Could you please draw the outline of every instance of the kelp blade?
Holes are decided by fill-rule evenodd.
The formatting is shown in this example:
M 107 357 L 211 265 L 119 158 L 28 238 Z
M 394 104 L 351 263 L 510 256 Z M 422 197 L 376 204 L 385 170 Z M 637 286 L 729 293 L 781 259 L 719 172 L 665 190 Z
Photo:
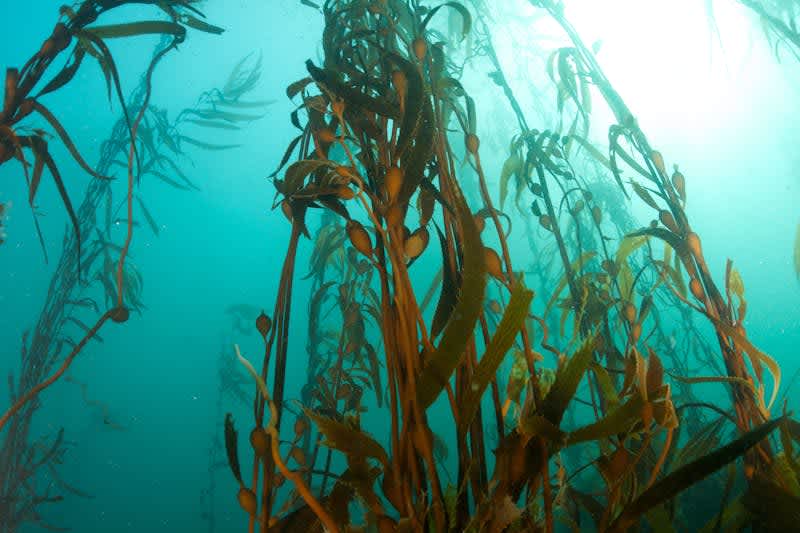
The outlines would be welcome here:
M 417 400 L 423 410 L 431 405 L 447 383 L 452 373 L 461 361 L 468 342 L 472 335 L 475 324 L 480 314 L 486 285 L 486 266 L 484 260 L 483 245 L 475 222 L 457 183 L 453 181 L 455 207 L 462 232 L 463 264 L 461 294 L 443 334 L 441 342 L 422 371 L 417 382 Z
M 783 418 L 778 418 L 765 423 L 746 433 L 732 442 L 705 456 L 681 467 L 657 482 L 631 502 L 609 528 L 608 532 L 619 532 L 624 531 L 636 522 L 640 516 L 652 508 L 674 497 L 684 490 L 700 481 L 741 456 L 758 443 L 783 422 Z
M 85 29 L 101 39 L 117 38 L 153 34 L 169 34 L 177 36 L 183 36 L 186 30 L 179 24 L 173 22 L 155 21 L 146 21 L 90 27 Z
M 354 429 L 342 423 L 318 414 L 308 409 L 304 409 L 305 414 L 316 423 L 318 429 L 326 438 L 325 445 L 349 456 L 354 456 L 359 458 L 370 457 L 377 459 L 384 465 L 388 465 L 388 457 L 385 451 L 379 443 L 358 429 Z
M 509 303 L 505 310 L 502 318 L 491 340 L 472 377 L 468 395 L 464 400 L 461 407 L 460 430 L 463 433 L 471 422 L 477 411 L 482 396 L 506 354 L 511 347 L 517 334 L 523 326 L 533 294 L 521 283 L 517 283 L 512 292 Z
M 566 409 L 576 392 L 579 384 L 591 361 L 595 343 L 595 335 L 590 335 L 566 363 L 557 373 L 555 381 L 543 402 L 541 414 L 556 426 L 560 425 L 561 420 Z

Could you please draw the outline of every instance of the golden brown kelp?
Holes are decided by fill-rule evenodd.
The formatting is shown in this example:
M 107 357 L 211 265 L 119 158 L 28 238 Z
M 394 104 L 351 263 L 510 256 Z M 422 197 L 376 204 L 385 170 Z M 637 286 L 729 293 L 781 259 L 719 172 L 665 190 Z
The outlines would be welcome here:
M 512 219 L 495 207 L 484 176 L 476 108 L 434 20 L 452 10 L 459 36 L 472 31 L 472 14 L 458 1 L 428 7 L 399 0 L 369 3 L 341 0 L 319 6 L 325 18 L 322 65 L 307 61 L 308 76 L 288 86 L 286 95 L 298 103 L 289 120 L 302 132 L 290 142 L 275 174 L 276 202 L 293 226 L 274 313 L 275 327 L 263 332 L 266 347 L 260 375 L 250 368 L 259 388 L 250 441 L 255 457 L 252 480 L 242 476 L 233 430 L 228 430 L 231 466 L 240 486 L 240 503 L 250 517 L 250 530 L 322 529 L 342 531 L 363 525 L 381 531 L 553 531 L 559 521 L 571 527 L 621 531 L 645 519 L 654 530 L 684 523 L 676 497 L 710 476 L 727 502 L 749 505 L 745 522 L 770 511 L 757 505 L 759 494 L 778 494 L 785 505 L 784 484 L 753 483 L 743 500 L 730 475 L 720 482 L 712 475 L 745 454 L 745 474 L 751 481 L 776 474 L 779 465 L 767 436 L 794 423 L 791 419 L 769 420 L 762 366 L 779 377 L 778 365 L 751 344 L 740 325 L 746 313 L 743 282 L 729 265 L 723 294 L 714 284 L 684 210 L 686 183 L 680 172 L 667 176 L 663 163 L 556 4 L 538 1 L 569 33 L 574 45 L 553 51 L 545 72 L 557 89 L 558 123 L 550 129 L 530 129 L 485 35 L 466 55 L 487 56 L 521 127 L 501 176 L 501 210 L 513 177 L 519 201 L 532 194 L 531 212 L 538 224 L 555 258 L 534 258 L 543 315 L 532 313 L 533 294 L 511 263 L 519 260 L 507 241 Z M 286 356 L 296 256 L 301 234 L 315 239 L 307 278 L 313 278 L 308 341 L 309 366 L 299 411 L 286 401 Z M 363 390 L 368 383 L 365 361 L 383 365 L 388 392 L 377 404 L 388 412 L 386 438 L 371 429 Z M 595 84 L 615 114 L 607 156 L 586 138 L 590 118 L 589 85 Z M 735 412 L 696 399 L 690 387 L 697 382 L 722 384 L 733 389 Z M 626 195 L 655 209 L 659 220 L 638 232 L 617 198 Z M 689 310 L 709 318 L 724 352 L 719 369 L 691 318 Z M 615 189 L 609 194 L 605 182 L 589 182 L 577 163 L 579 152 L 593 159 Z M 416 265 L 431 259 L 442 264 L 433 282 L 418 280 Z M 453 445 L 458 472 L 448 481 L 442 437 Z M 790 428 L 781 437 L 787 472 L 795 461 Z M 313 237 L 306 219 L 316 209 L 327 213 Z M 709 375 L 690 375 L 689 358 L 699 355 Z M 278 439 L 282 419 L 294 417 L 293 437 Z M 625 184 L 620 167 L 641 175 Z M 676 338 L 666 328 L 685 325 L 686 334 Z M 480 198 L 470 206 L 464 190 L 477 190 Z M 508 378 L 502 361 L 509 352 L 513 361 Z M 380 389 L 384 372 L 379 370 L 373 388 Z M 320 443 L 337 454 L 318 454 Z M 552 354 L 556 368 L 544 367 Z M 433 313 L 422 310 L 436 299 Z M 379 330 L 382 342 L 369 342 Z

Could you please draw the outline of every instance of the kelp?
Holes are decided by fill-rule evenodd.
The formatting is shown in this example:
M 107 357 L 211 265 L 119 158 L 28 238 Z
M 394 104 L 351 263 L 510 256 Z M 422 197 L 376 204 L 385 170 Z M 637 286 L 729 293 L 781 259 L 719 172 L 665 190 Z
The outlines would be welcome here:
M 301 402 L 304 414 L 296 419 L 307 465 L 323 465 L 320 473 L 306 472 L 306 480 L 321 479 L 320 498 L 334 475 L 330 450 L 344 454 L 348 463 L 337 484 L 347 477 L 364 506 L 366 523 L 388 529 L 553 530 L 556 518 L 578 527 L 582 505 L 601 529 L 621 529 L 645 516 L 654 528 L 669 528 L 676 512 L 665 504 L 743 453 L 749 468 L 772 452 L 763 437 L 771 428 L 760 368 L 766 365 L 777 382 L 780 374 L 773 360 L 753 347 L 740 326 L 746 309 L 742 278 L 728 267 L 725 302 L 713 281 L 685 212 L 686 183 L 678 168 L 669 178 L 661 154 L 651 149 L 634 119 L 556 3 L 536 1 L 565 29 L 573 44 L 553 51 L 545 69 L 555 88 L 559 126 L 552 130 L 531 129 L 494 55 L 490 37 L 476 45 L 493 63 L 492 80 L 502 88 L 520 124 L 500 174 L 500 206 L 504 206 L 512 180 L 518 208 L 531 193 L 530 212 L 551 242 L 530 271 L 544 297 L 544 316 L 531 311 L 532 296 L 511 264 L 516 251 L 509 250 L 510 217 L 494 208 L 486 185 L 476 127 L 476 105 L 433 25 L 442 6 L 456 13 L 455 35 L 487 29 L 482 5 L 447 2 L 424 8 L 398 0 L 368 7 L 343 0 L 318 5 L 325 19 L 322 66 L 306 61 L 309 76 L 288 85 L 286 94 L 297 106 L 288 119 L 301 132 L 289 142 L 275 173 L 276 203 L 292 223 L 293 234 L 276 310 L 286 309 L 298 233 L 315 239 L 307 277 L 313 281 L 307 348 L 309 364 Z M 700 311 L 726 340 L 720 344 L 727 367 L 686 376 L 688 363 L 663 325 L 671 307 L 687 330 L 689 353 L 708 351 L 688 312 Z M 441 486 L 444 457 L 428 418 L 439 409 L 439 396 L 450 404 L 458 466 L 456 485 Z M 389 391 L 381 404 L 391 414 L 389 434 L 382 441 L 361 429 L 362 387 L 380 388 L 384 370 Z M 692 399 L 691 385 L 712 380 L 732 388 L 737 417 L 727 415 L 710 424 L 703 419 L 704 403 Z M 602 499 L 576 489 L 561 455 L 576 449 L 593 455 L 604 486 Z M 453 166 L 450 122 L 463 132 L 465 160 L 476 174 L 481 203 L 473 214 L 465 202 L 463 172 Z M 618 121 L 609 127 L 607 156 L 587 138 L 594 84 Z M 441 272 L 421 288 L 421 306 L 411 271 L 428 248 L 429 225 L 434 223 L 441 255 Z M 607 171 L 619 194 L 613 199 L 581 176 L 573 144 Z M 657 212 L 654 224 L 638 230 L 618 203 L 630 190 L 630 198 Z M 731 419 L 743 430 L 751 425 L 766 424 L 714 453 L 715 435 Z M 270 462 L 253 467 L 263 472 L 268 510 L 277 496 Z M 304 220 L 311 208 L 326 212 L 315 237 Z M 488 471 L 486 431 L 497 437 L 494 474 Z M 534 340 L 557 358 L 557 369 L 537 368 L 546 358 L 534 349 Z M 693 447 L 682 442 L 682 427 L 706 438 Z M 507 354 L 514 360 L 504 393 L 499 386 Z M 439 292 L 430 327 L 422 314 Z M 688 400 L 678 409 L 673 404 L 673 384 Z M 589 421 L 573 422 L 581 405 L 589 409 Z M 757 381 L 751 381 L 748 368 L 736 364 L 746 353 Z M 583 494 L 574 506 L 565 505 L 564 494 Z M 555 490 L 549 466 L 558 455 Z M 354 517 L 340 511 L 343 528 Z M 273 365 L 282 383 L 284 363 Z M 508 416 L 510 405 L 518 406 L 519 415 Z M 664 259 L 653 257 L 664 242 Z M 575 343 L 569 355 L 558 346 Z M 500 248 L 483 244 L 496 237 Z M 326 438 L 329 453 L 319 452 Z M 338 331 L 323 328 L 331 320 Z M 622 180 L 628 170 L 638 177 Z
M 472 330 L 479 316 L 486 283 L 486 266 L 483 259 L 481 240 L 473 219 L 460 192 L 456 189 L 455 202 L 462 233 L 461 242 L 464 258 L 458 301 L 453 310 L 450 319 L 444 329 L 440 343 L 435 352 L 430 354 L 417 384 L 417 400 L 423 408 L 427 408 L 443 389 L 450 376 L 462 358 Z
M 608 532 L 624 531 L 630 526 L 634 524 L 641 515 L 651 508 L 664 502 L 741 456 L 768 435 L 781 424 L 782 419 L 778 418 L 765 423 L 715 451 L 676 470 L 646 490 L 624 508 L 622 512 L 608 528 Z
M 550 16 L 571 41 L 543 55 L 543 77 L 552 87 L 554 115 L 534 123 L 517 100 L 492 45 L 489 3 L 330 0 L 304 3 L 323 15 L 322 58 L 304 64 L 308 75 L 285 88 L 293 107 L 287 121 L 296 128 L 270 178 L 276 192 L 273 208 L 281 210 L 291 229 L 271 319 L 259 305 L 236 304 L 227 308 L 233 336 L 259 334 L 264 345 L 258 371 L 234 349 L 257 388 L 254 401 L 247 400 L 243 376 L 226 366 L 219 374 L 224 392 L 251 409 L 249 448 L 240 449 L 233 421 L 217 404 L 219 434 L 211 453 L 226 456 L 250 530 L 553 531 L 559 526 L 621 532 L 644 520 L 654 530 L 686 529 L 706 523 L 708 531 L 759 522 L 772 529 L 792 527 L 796 510 L 798 423 L 789 416 L 771 418 L 782 376 L 776 361 L 756 347 L 744 328 L 747 305 L 742 277 L 728 262 L 722 287 L 717 285 L 686 211 L 686 179 L 676 166 L 671 176 L 595 58 L 597 46 L 586 47 L 555 0 L 529 0 L 541 16 Z M 168 18 L 97 25 L 97 15 L 119 3 L 89 1 L 65 14 L 48 45 L 21 70 L 8 69 L 0 128 L 0 163 L 13 158 L 21 163 L 32 207 L 46 170 L 53 176 L 73 226 L 74 242 L 88 235 L 76 273 L 89 272 L 104 298 L 69 297 L 70 307 L 104 312 L 95 327 L 73 316 L 54 317 L 57 351 L 67 348 L 67 366 L 107 320 L 122 323 L 142 308 L 143 277 L 128 255 L 133 229 L 146 224 L 156 236 L 160 227 L 140 194 L 133 203 L 133 186 L 151 177 L 179 190 L 198 189 L 177 164 L 190 147 L 222 152 L 239 146 L 230 135 L 262 116 L 271 101 L 246 97 L 261 78 L 262 54 L 242 57 L 226 80 L 172 120 L 149 102 L 152 68 L 192 29 L 220 35 L 222 29 L 204 21 L 192 2 L 168 1 L 155 4 Z M 114 141 L 104 147 L 106 166 L 94 172 L 85 162 L 62 125 L 38 98 L 67 86 L 87 57 L 99 61 L 109 99 L 116 94 L 124 108 Z M 106 226 L 100 228 L 73 208 L 43 135 L 16 128 L 32 112 L 43 118 L 76 162 L 104 187 Z M 465 69 L 488 61 L 491 90 L 501 89 L 520 128 L 500 145 L 509 147 L 502 168 L 490 168 L 481 137 L 495 125 L 476 124 L 484 99 L 475 99 Z M 135 104 L 122 100 L 117 66 L 105 40 L 162 34 L 164 41 L 145 74 L 145 90 Z M 297 357 L 292 313 L 297 268 L 303 275 L 306 370 L 294 397 L 288 359 Z M 614 115 L 603 147 L 589 138 L 594 89 Z M 34 98 L 26 83 L 72 45 L 66 64 Z M 529 251 L 511 239 L 511 216 L 503 212 L 512 186 Z M 697 400 L 693 390 L 699 383 L 717 383 L 730 392 L 730 405 Z M 124 169 L 128 188 L 115 212 L 106 174 L 113 165 Z M 33 379 L 13 395 L 21 409 L 65 370 L 63 365 L 53 379 Z M 651 212 L 654 221 L 642 227 L 629 215 L 625 198 Z M 723 496 L 690 517 L 688 507 L 701 491 Z M 772 14 L 763 18 L 779 32 L 794 32 L 794 25 Z M 126 226 L 125 243 L 114 242 L 109 228 L 117 222 Z M 485 178 L 499 173 L 499 210 Z M 713 328 L 716 348 L 705 339 L 696 319 Z M 81 339 L 57 334 L 65 323 L 78 328 Z M 304 236 L 313 241 L 311 256 L 299 254 Z M 800 277 L 800 227 L 794 259 Z M 423 269 L 431 262 L 439 272 L 433 279 Z M 773 380 L 767 399 L 764 366 Z M 450 40 L 441 28 L 449 11 Z M 779 426 L 780 441 L 766 439 Z M 726 477 L 711 475 L 729 464 Z M 428 245 L 434 228 L 439 246 Z M 733 441 L 715 450 L 730 432 Z
M 23 342 L 22 366 L 17 381 L 18 393 L 11 398 L 13 404 L 0 420 L 0 425 L 5 425 L 0 460 L 7 475 L 0 483 L 0 498 L 11 503 L 0 512 L 4 516 L 18 508 L 24 510 L 1 525 L 9 531 L 16 530 L 20 523 L 30 521 L 43 522 L 36 509 L 52 500 L 38 496 L 34 485 L 18 485 L 15 476 L 30 466 L 18 460 L 20 456 L 36 457 L 27 451 L 29 422 L 37 410 L 38 402 L 32 402 L 41 391 L 58 379 L 90 339 L 100 339 L 98 332 L 106 321 L 124 322 L 132 311 L 141 312 L 145 307 L 142 302 L 143 280 L 138 269 L 124 257 L 116 262 L 111 254 L 127 254 L 129 242 L 121 245 L 111 241 L 111 227 L 123 223 L 130 229 L 139 226 L 132 216 L 133 195 L 129 189 L 127 218 L 118 217 L 112 208 L 109 168 L 118 164 L 128 171 L 130 187 L 138 163 L 145 167 L 167 159 L 176 173 L 181 173 L 176 164 L 158 152 L 172 145 L 165 128 L 175 131 L 164 113 L 149 104 L 152 72 L 159 59 L 177 43 L 167 38 L 160 43 L 131 98 L 125 102 L 118 90 L 124 116 L 115 124 L 111 137 L 100 146 L 101 158 L 95 170 L 84 161 L 66 130 L 40 99 L 46 94 L 63 89 L 74 77 L 87 54 L 98 59 L 109 86 L 109 97 L 118 75 L 113 60 L 101 38 L 85 29 L 101 14 L 129 2 L 85 2 L 75 5 L 76 11 L 65 8 L 52 36 L 22 70 L 9 69 L 1 122 L 25 126 L 25 117 L 35 112 L 50 125 L 77 163 L 94 178 L 79 208 L 66 207 L 72 221 L 81 228 L 71 237 L 65 234 L 62 256 L 54 272 L 44 309 L 31 338 L 29 350 Z M 23 170 L 29 180 L 29 197 L 33 201 L 44 169 L 49 168 L 63 198 L 67 189 L 59 180 L 58 170 L 42 140 L 47 133 L 36 128 L 29 141 L 21 140 L 10 127 L 2 126 L 1 144 L 5 145 L 7 134 L 18 143 L 15 158 L 23 163 Z M 66 35 L 66 45 L 75 44 L 66 65 L 35 96 L 31 95 L 64 43 L 56 43 Z M 184 8 L 200 13 L 186 2 L 160 2 L 158 8 L 164 10 L 174 20 L 186 20 Z M 51 488 L 67 494 L 86 495 L 60 479 L 53 464 L 45 461 L 39 465 L 59 480 Z M 102 316 L 91 326 L 75 316 L 76 306 L 93 309 Z M 81 297 L 81 292 L 100 289 L 110 310 L 101 314 L 99 307 L 100 298 Z M 35 182 L 31 182 L 29 168 L 21 149 L 28 146 L 35 155 L 34 169 Z M 137 195 L 139 209 L 156 234 L 157 226 L 141 196 Z M 105 220 L 101 223 L 97 211 L 105 203 Z M 171 35 L 181 41 L 186 32 L 174 30 Z M 104 423 L 112 428 L 119 427 L 104 414 Z M 83 236 L 95 233 L 97 238 L 84 244 Z M 81 337 L 73 338 L 70 330 L 77 327 Z M 30 469 L 26 475 L 35 475 L 35 469 Z M 63 497 L 55 494 L 52 501 Z
M 467 397 L 463 400 L 459 428 L 463 432 L 471 423 L 477 410 L 480 400 L 514 341 L 523 324 L 534 293 L 526 289 L 522 283 L 518 283 L 511 293 L 509 302 L 486 350 L 478 364 L 472 376 Z

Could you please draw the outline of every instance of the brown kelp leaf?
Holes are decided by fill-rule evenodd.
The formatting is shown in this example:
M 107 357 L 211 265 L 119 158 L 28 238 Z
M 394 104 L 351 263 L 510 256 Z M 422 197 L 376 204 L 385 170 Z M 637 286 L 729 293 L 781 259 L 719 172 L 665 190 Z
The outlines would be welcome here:
M 310 83 L 314 81 L 311 77 L 305 77 L 288 85 L 286 89 L 286 94 L 289 99 L 291 99 L 299 93 Z
M 380 365 L 375 348 L 368 342 L 364 344 L 367 355 L 367 360 L 369 364 L 369 375 L 371 379 L 373 391 L 375 392 L 377 404 L 379 408 L 382 407 L 382 388 L 380 374 Z
M 582 378 L 592 359 L 592 355 L 595 347 L 595 334 L 590 334 L 577 350 L 557 372 L 555 380 L 543 402 L 540 410 L 542 415 L 555 425 L 559 426 L 564 413 L 569 403 L 572 399 Z
M 412 140 L 416 137 L 426 99 L 423 80 L 420 72 L 416 65 L 395 53 L 391 53 L 387 57 L 400 68 L 406 78 L 406 90 L 404 111 L 400 125 L 400 132 L 398 136 L 394 156 L 394 160 L 403 159 L 406 151 L 410 146 Z
M 637 521 L 640 516 L 652 508 L 671 499 L 684 490 L 700 481 L 741 456 L 762 440 L 784 420 L 782 416 L 761 425 L 715 451 L 677 469 L 651 486 L 625 507 L 622 512 L 608 528 L 609 533 L 625 531 Z
M 586 139 L 578 135 L 571 135 L 568 139 L 578 141 L 578 144 L 583 148 L 598 162 L 611 171 L 611 165 L 608 158 Z
M 783 454 L 784 461 L 789 472 L 783 476 L 785 481 L 793 475 L 794 479 L 794 485 L 797 490 L 796 493 L 800 496 L 800 464 L 794 456 L 794 451 L 792 443 L 792 437 L 790 427 L 791 419 L 787 418 L 785 422 L 780 428 L 780 439 L 784 451 Z M 798 440 L 800 440 L 800 435 L 797 436 Z
M 467 394 L 460 404 L 459 429 L 461 433 L 465 432 L 477 412 L 481 397 L 494 376 L 504 357 L 511 347 L 515 338 L 524 324 L 533 295 L 522 283 L 516 283 L 512 290 L 509 302 L 505 309 L 503 316 L 473 374 Z
M 560 445 L 565 442 L 566 434 L 550 421 L 542 415 L 529 413 L 524 413 L 519 420 L 518 430 L 520 434 L 527 438 L 536 436 L 540 436 Z
M 465 351 L 466 346 L 473 334 L 473 329 L 481 311 L 486 284 L 486 266 L 483 255 L 483 247 L 477 227 L 457 182 L 453 179 L 452 184 L 454 205 L 462 235 L 461 247 L 463 252 L 462 273 L 462 282 L 459 298 L 445 328 L 439 345 L 429 358 L 417 381 L 417 400 L 423 409 L 431 405 L 447 383 L 452 373 L 461 361 Z
M 173 22 L 152 20 L 128 23 L 89 27 L 84 29 L 102 39 L 116 38 L 150 34 L 171 34 L 179 37 L 185 35 L 186 31 L 181 25 Z
M 438 224 L 434 224 L 440 241 L 443 262 L 442 271 L 442 276 L 441 291 L 440 295 L 431 325 L 431 337 L 436 339 L 447 323 L 456 304 L 457 298 L 458 287 L 450 268 L 447 252 L 446 238 L 439 228 Z
M 224 33 L 225 29 L 207 23 L 188 14 L 182 14 L 180 17 L 180 21 L 187 26 L 200 31 L 217 35 Z
M 570 264 L 570 270 L 575 273 L 581 272 L 585 264 L 592 260 L 598 253 L 594 251 L 587 251 Z M 556 288 L 546 306 L 545 315 L 546 315 L 555 303 L 561 294 L 561 293 L 567 286 L 569 277 L 566 272 L 560 280 Z
M 322 84 L 330 91 L 350 104 L 358 106 L 382 116 L 395 118 L 399 117 L 399 108 L 393 103 L 384 99 L 375 98 L 363 93 L 357 88 L 351 87 L 339 80 L 339 76 L 337 72 L 327 69 L 321 69 L 315 66 L 311 60 L 306 60 L 306 67 L 312 78 L 317 82 Z
M 737 328 L 731 326 L 715 318 L 710 317 L 719 330 L 731 338 L 740 349 L 746 352 L 750 359 L 753 366 L 755 367 L 759 364 L 764 364 L 769 370 L 773 379 L 773 388 L 772 395 L 769 402 L 765 405 L 767 411 L 771 408 L 777 397 L 781 382 L 781 372 L 780 367 L 774 359 L 754 346 L 744 334 Z
M 611 409 L 615 408 L 619 403 L 619 398 L 616 389 L 610 376 L 604 367 L 593 361 L 590 364 L 590 368 L 595 375 L 603 405 Z
M 459 3 L 450 1 L 452 2 L 446 2 L 430 10 L 421 25 L 420 33 L 424 33 L 425 30 L 430 20 L 440 8 L 447 6 L 453 8 L 461 14 L 463 22 L 462 29 L 462 40 L 471 31 L 472 19 L 470 14 L 466 7 Z
M 514 152 L 504 163 L 501 172 L 499 180 L 499 187 L 500 209 L 503 209 L 504 203 L 507 196 L 508 188 L 508 182 L 511 177 L 517 175 L 522 171 L 523 161 L 518 153 Z
M 238 435 L 235 429 L 233 419 L 231 413 L 227 413 L 225 419 L 225 428 L 224 432 L 225 440 L 225 446 L 229 465 L 235 478 L 241 486 L 243 485 L 239 460 L 238 455 Z
M 601 419 L 595 422 L 577 429 L 569 434 L 567 440 L 568 444 L 574 444 L 587 441 L 603 439 L 618 434 L 627 432 L 635 423 L 641 419 L 641 414 L 642 408 L 645 402 L 641 394 L 632 394 L 625 403 L 610 411 L 608 415 Z
M 291 164 L 287 169 L 284 177 L 283 192 L 286 196 L 290 196 L 295 192 L 300 189 L 306 176 L 323 167 L 329 167 L 334 164 L 324 160 L 308 159 L 297 161 Z
M 633 188 L 635 193 L 649 206 L 656 210 L 660 210 L 660 208 L 651 195 L 647 188 L 644 187 L 633 179 L 629 180 L 629 181 Z
M 304 407 L 305 414 L 316 423 L 318 429 L 326 438 L 324 445 L 337 450 L 349 456 L 353 456 L 358 459 L 369 457 L 375 458 L 385 466 L 388 466 L 388 457 L 382 446 L 374 439 L 362 431 L 351 427 L 343 423 L 321 415 Z

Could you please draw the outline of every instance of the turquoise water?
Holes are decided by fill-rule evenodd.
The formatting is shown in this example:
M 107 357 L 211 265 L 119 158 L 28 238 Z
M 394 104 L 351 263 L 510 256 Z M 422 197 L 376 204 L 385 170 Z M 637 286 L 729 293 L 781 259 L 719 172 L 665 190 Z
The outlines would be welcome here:
M 219 397 L 219 357 L 233 358 L 233 341 L 255 362 L 264 350 L 258 334 L 239 330 L 230 306 L 242 303 L 271 315 L 290 230 L 280 210 L 271 210 L 275 190 L 268 178 L 296 131 L 287 119 L 294 106 L 284 95 L 286 85 L 305 76 L 305 59 L 319 60 L 322 16 L 296 2 L 209 2 L 202 8 L 209 21 L 227 30 L 220 36 L 194 32 L 156 68 L 151 101 L 172 116 L 195 103 L 202 92 L 222 86 L 235 63 L 252 52 L 263 57 L 262 76 L 250 99 L 275 101 L 263 109 L 264 116 L 231 133 L 218 129 L 196 135 L 204 141 L 241 144 L 240 148 L 218 152 L 189 148 L 180 168 L 201 190 L 182 191 L 145 177 L 138 191 L 160 229 L 156 237 L 143 220 L 134 233 L 130 260 L 144 278 L 143 311 L 123 325 L 107 324 L 101 331 L 102 342 L 91 341 L 68 369 L 67 377 L 42 393 L 30 437 L 54 437 L 61 427 L 68 445 L 57 473 L 75 492 L 53 483 L 52 494 L 65 494 L 64 500 L 41 507 L 44 522 L 78 531 L 208 531 L 211 511 L 218 531 L 243 531 L 247 521 L 235 502 L 236 484 L 227 468 L 215 468 L 208 450 L 220 435 L 225 411 L 244 421 L 250 407 L 229 396 Z M 688 213 L 719 284 L 729 257 L 744 279 L 748 304 L 746 325 L 750 339 L 781 363 L 784 394 L 799 366 L 796 350 L 800 343 L 800 286 L 792 264 L 793 235 L 800 220 L 800 154 L 796 147 L 800 99 L 800 62 L 786 54 L 778 64 L 752 20 L 731 6 L 720 7 L 720 44 L 711 38 L 703 14 L 687 10 L 680 40 L 676 28 L 660 27 L 641 34 L 624 31 L 625 2 L 609 4 L 619 14 L 604 25 L 578 14 L 586 7 L 575 1 L 576 24 L 588 37 L 604 39 L 598 58 L 668 166 L 677 162 L 688 180 Z M 54 184 L 46 172 L 36 202 L 49 262 L 45 262 L 35 231 L 24 175 L 17 163 L 0 165 L 0 202 L 11 202 L 4 225 L 5 241 L 0 247 L 0 372 L 18 374 L 23 333 L 34 328 L 49 294 L 68 221 Z M 86 160 L 93 165 L 120 112 L 119 102 L 108 103 L 103 73 L 89 60 L 70 84 L 42 100 L 66 127 Z M 547 101 L 551 111 L 531 114 L 547 128 L 553 119 L 552 92 L 537 95 L 525 70 L 536 68 L 552 41 L 536 42 L 524 28 L 537 23 L 529 6 L 515 9 L 494 5 L 498 50 L 510 81 L 526 108 L 535 109 L 537 100 Z M 0 67 L 22 66 L 52 30 L 61 2 L 46 0 L 4 6 L 0 21 Z M 476 97 L 490 188 L 496 196 L 498 176 L 512 131 L 513 118 L 495 87 L 485 81 L 486 68 L 465 71 L 463 83 Z M 295 283 L 295 313 L 290 332 L 287 398 L 297 398 L 305 378 L 306 303 L 312 294 L 309 282 Z M 125 96 L 133 90 L 159 39 L 138 37 L 111 42 Z M 54 136 L 49 143 L 74 205 L 79 205 L 91 180 Z M 103 23 L 154 16 L 153 8 L 138 6 L 115 10 Z M 430 280 L 436 272 L 438 258 L 419 262 L 414 280 Z M 602 140 L 610 115 L 598 108 L 592 120 Z M 313 246 L 303 240 L 298 257 L 298 274 L 303 274 Z M 720 385 L 703 386 L 709 398 L 729 401 Z M 116 168 L 115 203 L 122 198 L 124 171 Z M 517 222 L 512 246 L 524 250 L 523 224 Z M 371 433 L 381 436 L 386 420 L 371 414 Z M 797 387 L 788 390 L 789 408 L 799 409 Z M 0 388 L 0 410 L 5 410 L 9 398 L 5 380 Z M 75 316 L 91 325 L 98 315 L 81 309 Z M 64 332 L 79 339 L 81 327 L 72 322 Z M 123 239 L 124 223 L 110 233 L 116 243 Z M 36 482 L 44 489 L 55 478 L 46 474 Z M 669 45 L 669 39 L 690 41 L 692 46 Z M 633 209 L 632 213 L 642 225 L 650 219 Z M 21 531 L 44 530 L 30 522 Z M 521 252 L 519 263 L 535 262 Z

